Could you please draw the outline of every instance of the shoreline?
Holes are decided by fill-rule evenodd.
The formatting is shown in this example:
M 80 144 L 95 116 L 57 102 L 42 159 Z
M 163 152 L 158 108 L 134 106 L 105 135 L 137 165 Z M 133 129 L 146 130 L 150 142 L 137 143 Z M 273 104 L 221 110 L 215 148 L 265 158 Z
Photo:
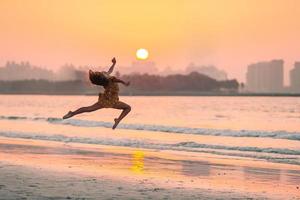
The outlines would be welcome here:
M 300 199 L 299 180 L 300 167 L 283 164 L 268 163 L 260 160 L 244 159 L 239 159 L 203 153 L 191 153 L 171 151 L 161 151 L 138 148 L 120 147 L 104 145 L 92 145 L 73 143 L 54 142 L 23 139 L 10 139 L 0 138 L 0 175 L 6 182 L 1 182 L 0 191 L 0 196 L 6 199 L 24 198 L 35 199 L 71 199 L 75 198 L 90 199 L 284 199 Z

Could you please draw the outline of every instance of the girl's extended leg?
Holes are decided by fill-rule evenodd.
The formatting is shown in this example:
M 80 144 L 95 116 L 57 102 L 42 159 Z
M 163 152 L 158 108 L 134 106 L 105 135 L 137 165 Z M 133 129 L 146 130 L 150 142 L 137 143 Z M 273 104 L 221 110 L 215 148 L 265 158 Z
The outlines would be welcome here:
M 63 115 L 63 119 L 67 119 L 79 114 L 86 112 L 90 112 L 103 108 L 103 106 L 97 102 L 97 103 L 94 104 L 90 106 L 84 107 L 82 107 L 73 112 L 71 111 L 69 111 L 64 117 Z
M 130 106 L 127 104 L 123 102 L 120 101 L 112 108 L 117 109 L 121 109 L 123 110 L 119 117 L 114 120 L 115 122 L 115 123 L 112 128 L 113 129 L 115 129 L 119 123 L 131 110 L 131 106 Z

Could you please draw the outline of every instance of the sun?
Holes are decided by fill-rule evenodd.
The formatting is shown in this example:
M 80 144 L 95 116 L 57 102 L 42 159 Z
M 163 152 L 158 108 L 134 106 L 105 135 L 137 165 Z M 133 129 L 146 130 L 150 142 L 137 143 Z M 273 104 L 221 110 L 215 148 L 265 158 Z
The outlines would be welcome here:
M 144 49 L 145 48 L 141 48 L 136 51 L 136 55 L 137 59 L 142 60 L 146 60 L 147 59 L 149 55 L 148 50 Z

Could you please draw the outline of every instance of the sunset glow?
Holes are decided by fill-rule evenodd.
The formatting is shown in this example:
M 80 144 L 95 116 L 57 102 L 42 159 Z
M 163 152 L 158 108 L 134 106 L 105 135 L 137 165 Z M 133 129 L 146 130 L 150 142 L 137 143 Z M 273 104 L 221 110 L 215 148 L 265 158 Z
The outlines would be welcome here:
M 202 65 L 214 65 L 226 71 L 233 78 L 244 79 L 247 65 L 260 60 L 270 60 L 276 58 L 285 60 L 286 70 L 290 70 L 294 61 L 299 60 L 300 36 L 300 24 L 298 20 L 300 16 L 300 1 L 290 0 L 285 1 L 281 0 L 221 0 L 161 1 L 155 0 L 146 2 L 137 0 L 121 1 L 81 1 L 65 0 L 61 1 L 33 0 L 24 1 L 18 0 L 2 0 L 0 4 L 0 23 L 1 27 L 0 38 L 0 64 L 4 65 L 8 60 L 23 61 L 29 61 L 34 64 L 56 70 L 60 66 L 66 63 L 72 63 L 76 65 L 100 65 L 114 56 L 118 57 L 119 64 L 127 66 L 136 59 L 133 53 L 142 44 L 151 50 L 151 59 L 156 63 L 158 70 L 163 70 L 168 66 L 175 70 L 183 69 L 191 62 Z

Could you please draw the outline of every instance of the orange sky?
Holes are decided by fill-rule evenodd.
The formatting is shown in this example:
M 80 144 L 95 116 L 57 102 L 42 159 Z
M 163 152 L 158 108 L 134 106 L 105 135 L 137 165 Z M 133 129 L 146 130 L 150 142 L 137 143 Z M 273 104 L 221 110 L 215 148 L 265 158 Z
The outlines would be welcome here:
M 300 1 L 296 0 L 165 0 L 153 0 L 149 1 L 137 0 L 42 0 L 0 0 L 0 66 L 8 60 L 14 60 L 18 61 L 27 60 L 34 64 L 56 69 L 61 65 L 67 63 L 72 63 L 76 65 L 108 65 L 111 57 L 116 56 L 121 65 L 129 65 L 135 58 L 135 49 L 140 48 L 148 48 L 150 55 L 150 59 L 156 62 L 160 69 L 170 66 L 175 69 L 185 68 L 192 61 L 198 64 L 213 64 L 227 71 L 229 76 L 244 80 L 246 66 L 252 62 L 277 58 L 283 58 L 286 62 L 286 71 L 292 67 L 293 62 L 300 59 Z

